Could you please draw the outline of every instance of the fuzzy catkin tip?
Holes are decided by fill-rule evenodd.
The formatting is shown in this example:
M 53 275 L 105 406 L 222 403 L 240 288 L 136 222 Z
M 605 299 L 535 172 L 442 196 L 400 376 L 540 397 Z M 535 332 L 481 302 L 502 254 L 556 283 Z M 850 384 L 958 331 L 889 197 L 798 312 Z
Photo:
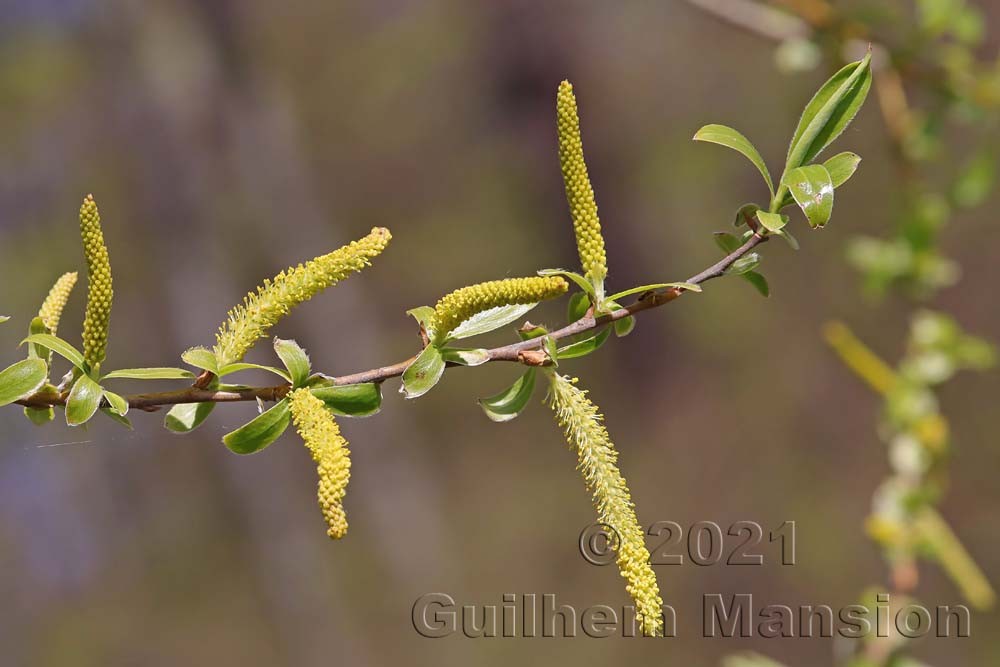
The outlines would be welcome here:
M 456 290 L 441 298 L 437 303 L 431 325 L 438 340 L 442 339 L 463 322 L 479 312 L 502 306 L 534 303 L 559 296 L 567 291 L 569 285 L 563 278 L 556 276 L 548 277 L 529 277 L 505 279 L 481 283 Z
M 575 233 L 581 266 L 586 276 L 596 284 L 602 284 L 607 274 L 607 266 L 604 240 L 602 235 L 595 196 L 585 163 L 577 104 L 572 85 L 566 80 L 559 85 L 557 97 L 557 120 L 559 155 L 567 198 Z
M 113 289 L 110 262 L 102 231 L 99 211 L 93 196 L 88 194 L 84 200 L 80 210 L 80 229 L 88 271 L 88 294 L 83 331 L 83 352 L 85 360 L 92 369 L 97 367 L 105 360 L 108 337 L 108 332 L 113 296 Z
M 348 523 L 342 503 L 350 475 L 350 454 L 347 441 L 341 436 L 337 423 L 322 401 L 316 397 L 307 389 L 298 389 L 289 394 L 290 408 L 294 424 L 317 465 L 318 481 L 318 502 L 328 526 L 327 534 L 334 539 L 341 539 L 347 533 Z
M 38 316 L 52 335 L 56 335 L 63 310 L 78 279 L 78 274 L 74 272 L 69 272 L 62 275 L 56 282 L 50 290 L 39 311 Z
M 650 564 L 650 555 L 644 543 L 644 532 L 638 521 L 628 487 L 617 466 L 618 454 L 605 427 L 597 406 L 586 396 L 587 392 L 575 386 L 575 380 L 551 372 L 550 404 L 570 446 L 576 451 L 581 472 L 598 514 L 598 521 L 612 530 L 618 541 L 616 559 L 621 575 L 627 581 L 626 590 L 635 602 L 637 615 L 645 635 L 657 636 L 663 633 L 663 604 L 655 574 Z
M 219 329 L 215 351 L 220 366 L 240 361 L 249 349 L 260 339 L 266 336 L 269 330 L 293 308 L 354 273 L 370 265 L 370 260 L 381 253 L 391 239 L 389 229 L 374 227 L 368 235 L 332 252 L 281 272 L 245 297 L 244 302 L 231 310 L 227 320 Z

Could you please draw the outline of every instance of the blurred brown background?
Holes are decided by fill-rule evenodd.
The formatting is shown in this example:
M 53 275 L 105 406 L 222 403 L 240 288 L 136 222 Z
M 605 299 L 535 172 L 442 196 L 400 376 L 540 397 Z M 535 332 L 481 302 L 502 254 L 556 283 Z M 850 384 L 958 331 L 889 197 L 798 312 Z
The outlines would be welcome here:
M 117 284 L 109 366 L 176 365 L 185 347 L 209 343 L 226 310 L 266 276 L 385 224 L 395 239 L 373 268 L 297 311 L 275 332 L 306 345 L 317 368 L 336 375 L 406 358 L 419 344 L 406 310 L 462 285 L 576 262 L 555 148 L 554 95 L 559 80 L 572 79 L 579 97 L 587 153 L 608 240 L 611 289 L 687 277 L 718 257 L 710 232 L 726 227 L 736 206 L 764 195 L 758 174 L 735 153 L 689 141 L 704 122 L 730 123 L 750 136 L 776 169 L 801 109 L 827 72 L 785 76 L 774 66 L 773 45 L 706 17 L 680 2 L 426 2 L 1 0 L 0 10 L 0 311 L 17 318 L 0 328 L 5 365 L 21 357 L 14 348 L 51 282 L 63 271 L 83 268 L 74 219 L 82 195 L 93 192 L 101 206 Z M 355 457 L 346 505 L 352 528 L 343 542 L 328 541 L 315 501 L 314 465 L 291 433 L 261 454 L 244 458 L 228 453 L 218 438 L 253 414 L 252 405 L 221 407 L 205 427 L 186 438 L 166 434 L 159 415 L 134 415 L 134 433 L 99 419 L 87 431 L 33 427 L 10 407 L 0 413 L 0 635 L 4 665 L 351 664 L 604 664 L 634 659 L 680 665 L 715 665 L 722 654 L 753 647 L 793 665 L 830 665 L 834 641 L 701 639 L 701 595 L 752 591 L 762 603 L 848 605 L 886 569 L 862 529 L 872 492 L 888 468 L 877 433 L 878 403 L 822 344 L 818 329 L 829 318 L 843 318 L 890 360 L 900 356 L 909 311 L 906 303 L 866 304 L 842 255 L 850 234 L 888 229 L 894 180 L 871 104 L 837 145 L 864 154 L 859 176 L 838 192 L 834 222 L 823 232 L 800 231 L 801 252 L 773 243 L 763 249 L 773 298 L 762 300 L 742 281 L 726 280 L 642 319 L 633 335 L 566 367 L 581 377 L 605 412 L 642 520 L 798 523 L 798 566 L 658 566 L 664 598 L 678 610 L 680 638 L 671 640 L 423 639 L 411 628 L 410 606 L 424 592 L 447 592 L 463 604 L 500 604 L 503 593 L 550 593 L 577 607 L 628 602 L 616 570 L 588 565 L 577 552 L 577 535 L 594 517 L 572 456 L 542 404 L 508 425 L 488 423 L 473 400 L 509 384 L 517 370 L 507 364 L 453 372 L 428 396 L 405 404 L 389 381 L 382 415 L 342 423 Z M 942 510 L 996 584 L 1000 578 L 997 375 L 963 375 L 944 390 L 944 409 L 954 422 L 953 486 Z M 1000 322 L 991 292 L 1000 233 L 989 205 L 950 228 L 944 249 L 961 262 L 965 279 L 937 299 L 971 331 L 997 340 Z M 936 665 L 995 665 L 1000 657 L 997 615 L 976 613 L 971 639 L 925 640 L 915 653 Z M 950 582 L 928 566 L 920 594 L 929 605 L 960 602 Z M 60 334 L 77 339 L 84 292 L 79 287 Z M 555 325 L 562 317 L 562 303 L 531 315 Z M 252 360 L 273 363 L 265 344 Z

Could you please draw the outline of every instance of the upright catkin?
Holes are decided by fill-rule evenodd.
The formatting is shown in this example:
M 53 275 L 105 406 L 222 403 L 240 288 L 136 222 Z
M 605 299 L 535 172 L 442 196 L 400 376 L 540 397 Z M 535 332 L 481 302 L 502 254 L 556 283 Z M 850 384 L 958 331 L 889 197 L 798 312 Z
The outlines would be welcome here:
M 324 403 L 307 389 L 298 389 L 289 394 L 290 408 L 295 426 L 317 465 L 318 481 L 318 502 L 328 526 L 327 534 L 334 539 L 341 539 L 347 533 L 348 523 L 342 503 L 350 475 L 350 463 L 348 443 L 341 435 L 334 417 L 326 408 Z
M 84 200 L 80 210 L 80 228 L 88 271 L 88 293 L 83 330 L 83 352 L 85 361 L 92 369 L 96 369 L 106 358 L 109 324 L 113 298 L 112 277 L 109 256 L 104 240 L 98 207 L 92 195 L 88 194 Z
M 458 289 L 441 298 L 435 306 L 431 326 L 437 340 L 442 340 L 464 321 L 478 313 L 501 306 L 535 303 L 562 295 L 568 290 L 568 284 L 563 278 L 556 276 L 534 277 L 513 278 L 486 282 Z
M 576 451 L 581 472 L 598 514 L 598 521 L 609 528 L 613 537 L 618 542 L 616 558 L 620 572 L 627 583 L 626 589 L 635 602 L 637 615 L 644 635 L 657 636 L 663 633 L 663 605 L 655 575 L 650 564 L 650 555 L 644 543 L 644 532 L 638 521 L 628 487 L 617 466 L 618 454 L 603 423 L 603 418 L 597 407 L 587 396 L 587 392 L 575 386 L 575 380 L 550 371 L 551 387 L 549 396 L 550 404 L 569 443 Z
M 572 84 L 564 80 L 559 87 L 557 97 L 557 119 L 559 155 L 568 203 L 575 232 L 579 257 L 585 276 L 602 289 L 607 270 L 605 246 L 598 214 L 597 204 L 585 161 L 576 100 Z
M 368 235 L 332 252 L 281 272 L 271 280 L 265 280 L 264 285 L 246 296 L 243 303 L 233 308 L 218 332 L 215 352 L 220 366 L 240 361 L 256 342 L 267 335 L 269 329 L 273 326 L 293 308 L 354 273 L 370 265 L 370 260 L 381 253 L 392 237 L 388 229 L 374 227 Z
M 56 335 L 62 313 L 67 303 L 71 293 L 78 279 L 78 274 L 74 272 L 69 272 L 62 275 L 56 282 L 50 290 L 39 311 L 38 315 L 51 334 Z

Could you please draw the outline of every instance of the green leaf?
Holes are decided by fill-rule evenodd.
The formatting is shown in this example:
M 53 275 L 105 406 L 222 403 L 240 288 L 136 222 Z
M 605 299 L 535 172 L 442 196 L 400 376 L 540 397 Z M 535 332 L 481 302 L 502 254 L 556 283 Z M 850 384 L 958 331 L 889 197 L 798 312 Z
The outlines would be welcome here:
M 832 214 L 835 192 L 830 173 L 821 165 L 811 165 L 790 170 L 782 179 L 782 184 L 787 187 L 802 210 L 813 228 L 819 228 L 825 226 Z
M 724 273 L 734 275 L 741 275 L 754 270 L 760 263 L 760 256 L 756 253 L 750 253 L 735 261 Z
M 575 322 L 585 316 L 587 311 L 590 307 L 592 302 L 590 296 L 584 292 L 574 292 L 570 297 L 567 307 L 567 321 L 571 323 Z
M 22 343 L 30 343 L 35 344 L 50 350 L 63 357 L 76 367 L 85 372 L 87 371 L 86 364 L 82 353 L 71 344 L 63 339 L 53 335 L 44 333 L 39 333 L 28 336 Z
M 11 319 L 11 317 L 9 316 L 4 316 L 0 315 L 0 323 L 3 323 Z
M 104 393 L 103 388 L 93 379 L 84 373 L 74 382 L 67 399 L 65 411 L 67 424 L 71 426 L 82 425 L 91 419 L 97 411 Z
M 448 363 L 453 363 L 465 366 L 477 366 L 489 361 L 489 351 L 482 349 L 442 348 L 441 353 L 444 361 Z
M 829 173 L 834 187 L 839 187 L 849 180 L 856 170 L 862 159 L 859 155 L 849 151 L 840 153 L 826 160 L 823 165 Z
M 776 235 L 784 239 L 790 246 L 794 250 L 799 250 L 800 248 L 799 242 L 797 240 L 786 227 L 776 233 Z
M 696 292 L 702 292 L 701 286 L 693 283 L 679 282 L 669 282 L 667 283 L 661 283 L 638 286 L 630 289 L 619 292 L 607 297 L 607 301 L 618 301 L 624 297 L 643 292 L 666 288 L 676 288 Z
M 239 362 L 226 365 L 220 369 L 217 375 L 221 378 L 234 373 L 247 370 L 258 370 L 270 372 L 280 377 L 290 384 L 291 378 L 286 371 L 275 367 L 245 362 Z
M 693 140 L 715 143 L 732 149 L 744 155 L 757 167 L 767 185 L 772 196 L 774 195 L 774 189 L 771 177 L 764 161 L 755 147 L 744 135 L 734 129 L 727 126 L 716 124 L 711 124 L 703 127 L 694 135 Z
M 630 334 L 634 330 L 636 322 L 635 317 L 630 316 L 614 321 L 613 326 L 614 330 L 617 337 L 622 338 Z
M 420 306 L 406 311 L 407 314 L 415 318 L 428 338 L 432 338 L 434 335 L 433 327 L 431 326 L 435 313 L 434 308 L 429 306 Z
M 174 380 L 191 379 L 195 377 L 193 373 L 184 369 L 168 367 L 151 367 L 147 368 L 140 368 L 122 369 L 110 372 L 102 377 L 101 380 L 112 379 L 162 380 Z
M 287 370 L 292 386 L 296 388 L 303 386 L 309 378 L 311 371 L 311 363 L 307 354 L 294 340 L 286 340 L 275 338 L 274 343 L 274 349 Z
M 251 454 L 259 451 L 271 444 L 287 429 L 291 421 L 290 411 L 288 399 L 286 397 L 248 423 L 223 437 L 223 443 L 232 451 L 239 454 Z
M 543 338 L 543 348 L 554 366 L 558 367 L 558 349 L 556 340 L 549 336 Z
M 593 284 L 583 276 L 578 273 L 563 269 L 544 269 L 537 272 L 538 276 L 561 276 L 570 280 L 576 284 L 590 297 L 592 301 L 596 300 L 596 293 Z
M 28 407 L 24 408 L 24 415 L 34 424 L 40 426 L 44 425 L 50 422 L 54 419 L 55 412 L 53 408 L 51 407 L 39 408 Z
M 756 214 L 761 208 L 758 204 L 750 203 L 742 206 L 736 213 L 734 217 L 733 226 L 738 227 L 745 224 L 749 225 Z
M 479 399 L 478 403 L 491 420 L 497 422 L 505 422 L 516 418 L 525 407 L 530 399 L 534 390 L 536 377 L 536 368 L 530 368 L 507 389 L 491 397 Z
M 34 343 L 29 343 L 29 349 L 28 353 L 29 357 L 35 357 L 43 359 L 49 365 L 51 365 L 51 356 L 52 354 L 50 350 Z M 44 322 L 41 317 L 34 317 L 29 325 L 29 335 L 42 334 L 48 334 L 52 332 L 45 326 Z
M 768 282 L 762 274 L 754 271 L 750 271 L 741 275 L 742 277 L 750 283 L 763 297 L 768 297 L 770 293 Z
M 865 100 L 871 85 L 872 79 L 870 64 L 871 54 L 870 50 L 861 61 L 849 64 L 832 76 L 817 92 L 805 108 L 790 144 L 785 167 L 786 172 L 811 162 L 818 154 L 838 137 L 851 122 Z
M 536 325 L 529 322 L 526 322 L 516 330 L 521 340 L 529 340 L 540 337 L 548 333 L 548 329 L 545 327 L 540 325 Z
M 219 376 L 218 360 L 214 352 L 203 347 L 194 347 L 187 350 L 181 355 L 181 359 L 186 363 L 197 368 L 208 371 Z
M 781 231 L 783 227 L 789 222 L 789 216 L 778 213 L 771 213 L 761 210 L 757 212 L 757 218 L 760 222 L 768 231 L 776 233 Z
M 507 325 L 520 318 L 535 307 L 538 303 L 518 304 L 499 306 L 480 312 L 465 320 L 453 330 L 447 334 L 446 339 L 462 339 L 487 333 Z
M 716 244 L 724 253 L 729 254 L 741 247 L 742 243 L 737 237 L 732 234 L 725 232 L 713 232 L 713 238 Z
M 609 337 L 612 329 L 610 327 L 604 329 L 596 334 L 558 349 L 557 355 L 559 360 L 572 359 L 587 356 L 602 346 Z
M 129 412 L 129 405 L 127 400 L 119 394 L 105 390 L 104 395 L 111 411 L 120 416 L 124 417 Z
M 117 413 L 113 410 L 109 408 L 100 408 L 100 412 L 121 425 L 133 431 L 133 427 L 131 421 L 123 415 Z
M 438 383 L 445 369 L 445 362 L 439 349 L 429 344 L 403 373 L 401 391 L 407 399 L 416 398 L 426 393 Z
M 216 407 L 216 403 L 208 402 L 199 403 L 179 404 L 172 407 L 164 418 L 164 427 L 169 431 L 180 434 L 191 432 L 203 423 Z
M 376 414 L 381 408 L 382 397 L 380 385 L 376 383 L 365 383 L 361 384 L 318 388 L 312 390 L 312 394 L 324 402 L 329 410 L 337 415 L 351 417 L 366 417 Z
M 19 361 L 0 372 L 0 406 L 7 405 L 34 393 L 45 383 L 48 372 L 47 366 L 43 360 L 35 358 Z

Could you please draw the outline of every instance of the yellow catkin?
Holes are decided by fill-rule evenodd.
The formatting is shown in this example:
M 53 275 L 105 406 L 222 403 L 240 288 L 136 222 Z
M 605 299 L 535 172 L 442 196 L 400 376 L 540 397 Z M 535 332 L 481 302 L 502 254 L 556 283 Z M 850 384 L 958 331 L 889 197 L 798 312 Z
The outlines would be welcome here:
M 334 251 L 282 272 L 246 297 L 244 303 L 232 309 L 227 320 L 219 329 L 215 351 L 220 366 L 240 361 L 249 349 L 294 307 L 310 299 L 315 295 L 369 265 L 371 259 L 380 254 L 391 239 L 391 233 L 386 228 L 373 228 L 370 234 Z
M 628 487 L 617 466 L 617 452 L 604 425 L 597 407 L 587 396 L 587 392 L 575 386 L 576 380 L 551 372 L 550 404 L 569 443 L 576 451 L 580 470 L 598 513 L 598 521 L 612 530 L 618 542 L 616 558 L 620 572 L 627 583 L 626 588 L 635 603 L 644 634 L 656 636 L 663 633 L 663 604 L 655 574 L 650 564 L 650 555 L 644 543 L 644 532 L 638 521 Z
M 78 278 L 78 273 L 70 272 L 62 275 L 52 287 L 41 307 L 38 314 L 46 328 L 54 335 L 56 334 L 62 313 Z
M 567 199 L 573 223 L 581 265 L 585 275 L 597 285 L 602 285 L 607 273 L 605 246 L 601 231 L 597 205 L 585 162 L 576 100 L 572 85 L 566 80 L 559 85 L 557 97 L 557 116 L 559 157 L 565 185 Z
M 318 487 L 318 502 L 328 526 L 327 534 L 332 538 L 340 539 L 347 533 L 348 523 L 342 503 L 350 475 L 350 463 L 348 443 L 341 435 L 336 421 L 323 402 L 306 389 L 297 389 L 289 395 L 291 413 L 297 430 L 309 449 L 316 464 L 319 478 Z
M 110 262 L 102 231 L 99 210 L 92 195 L 87 195 L 80 209 L 80 229 L 88 271 L 88 294 L 83 331 L 83 351 L 85 360 L 92 369 L 97 367 L 105 360 L 108 338 L 108 332 L 113 296 L 113 289 Z
M 435 306 L 431 326 L 437 339 L 440 340 L 466 320 L 478 313 L 501 306 L 536 303 L 540 301 L 557 297 L 565 293 L 568 288 L 567 282 L 560 276 L 515 278 L 485 282 L 456 290 L 441 298 Z

